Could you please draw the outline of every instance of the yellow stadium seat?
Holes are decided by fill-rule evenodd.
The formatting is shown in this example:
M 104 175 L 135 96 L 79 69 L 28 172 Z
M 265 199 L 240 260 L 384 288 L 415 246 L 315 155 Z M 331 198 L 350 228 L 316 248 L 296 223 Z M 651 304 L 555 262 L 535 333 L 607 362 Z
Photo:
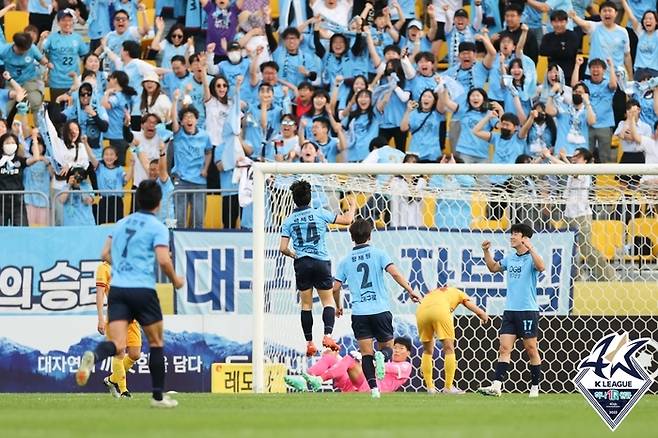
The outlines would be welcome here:
M 583 35 L 581 50 L 584 56 L 588 56 L 589 55 L 590 45 L 590 35 L 588 34 Z
M 436 203 L 435 199 L 427 197 L 423 199 L 422 207 L 421 208 L 423 219 L 423 224 L 425 227 L 432 228 L 436 227 L 435 217 Z
M 143 0 L 139 3 L 142 3 L 145 7 L 147 9 L 154 9 L 155 7 L 155 0 Z
M 149 26 L 151 29 L 154 25 L 155 15 L 155 9 L 151 8 L 145 10 L 146 15 L 146 19 Z M 138 26 L 140 29 L 143 25 L 143 19 L 144 21 L 143 15 L 145 15 L 140 12 L 138 12 Z
M 222 197 L 218 195 L 206 195 L 206 205 L 204 223 L 204 228 L 212 228 L 217 229 L 221 227 L 222 223 Z
M 8 11 L 4 18 L 4 30 L 5 38 L 7 42 L 12 42 L 15 34 L 23 31 L 29 24 L 29 15 L 27 11 Z
M 488 202 L 486 196 L 482 193 L 473 193 L 471 203 L 471 210 L 472 216 L 471 229 L 478 230 L 493 230 L 504 231 L 509 228 L 509 220 L 505 214 L 500 220 L 492 220 L 487 218 L 487 206 Z
M 548 65 L 548 58 L 544 56 L 539 56 L 538 59 L 536 67 L 537 79 L 537 83 L 540 84 L 544 82 L 545 75 L 547 71 Z
M 615 201 L 619 199 L 622 194 L 623 189 L 614 175 L 597 175 L 595 182 L 595 198 L 599 201 Z
M 624 241 L 623 237 L 624 233 L 624 226 L 623 222 L 614 220 L 593 220 L 592 225 L 592 230 L 591 241 L 593 246 L 609 261 L 615 258 L 615 256 L 624 245 Z
M 642 237 L 646 238 L 650 241 L 651 249 L 651 255 L 631 256 L 627 256 L 627 259 L 645 261 L 655 261 L 658 257 L 658 219 L 654 218 L 637 218 L 631 220 L 628 225 L 628 245 L 634 245 L 635 241 L 635 237 Z

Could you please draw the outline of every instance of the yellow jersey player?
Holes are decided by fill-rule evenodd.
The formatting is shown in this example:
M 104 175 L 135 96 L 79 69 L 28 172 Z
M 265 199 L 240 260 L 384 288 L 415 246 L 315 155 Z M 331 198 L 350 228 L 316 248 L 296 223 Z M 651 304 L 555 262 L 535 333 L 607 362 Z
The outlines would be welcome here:
M 126 377 L 127 373 L 134 363 L 140 358 L 142 341 L 141 336 L 141 328 L 135 319 L 128 326 L 126 345 L 126 350 L 118 353 L 112 358 L 112 374 L 104 378 L 103 382 L 110 392 L 116 398 L 131 398 L 131 395 L 127 388 Z M 109 292 L 109 287 L 111 280 L 111 264 L 107 261 L 103 261 L 98 267 L 96 273 L 96 286 L 97 290 L 96 299 L 98 318 L 97 330 L 102 335 L 107 334 L 107 322 L 103 312 L 105 298 Z
M 423 347 L 421 362 L 421 370 L 428 392 L 436 393 L 433 377 L 433 356 L 435 337 L 441 341 L 444 353 L 445 375 L 445 382 L 443 393 L 452 394 L 464 394 L 453 383 L 456 370 L 455 341 L 456 337 L 453 319 L 453 312 L 461 304 L 476 314 L 484 324 L 488 324 L 489 318 L 485 311 L 481 309 L 470 300 L 469 296 L 459 289 L 452 287 L 442 287 L 433 290 L 426 294 L 416 311 L 416 315 L 419 337 Z

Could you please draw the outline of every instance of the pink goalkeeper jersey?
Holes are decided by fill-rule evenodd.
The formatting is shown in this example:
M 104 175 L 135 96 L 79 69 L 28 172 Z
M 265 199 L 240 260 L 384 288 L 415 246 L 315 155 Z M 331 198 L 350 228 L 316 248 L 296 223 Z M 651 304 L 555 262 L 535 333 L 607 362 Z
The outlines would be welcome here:
M 378 381 L 378 386 L 381 392 L 394 392 L 401 386 L 407 382 L 410 377 L 412 369 L 412 363 L 405 361 L 403 362 L 387 362 L 385 368 L 385 376 L 383 380 Z

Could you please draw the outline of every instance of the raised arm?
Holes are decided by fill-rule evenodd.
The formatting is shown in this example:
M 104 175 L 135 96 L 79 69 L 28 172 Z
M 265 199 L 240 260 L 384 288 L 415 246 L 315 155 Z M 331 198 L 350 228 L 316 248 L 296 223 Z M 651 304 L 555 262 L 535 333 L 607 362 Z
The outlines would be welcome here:
M 606 62 L 608 66 L 608 71 L 610 72 L 609 76 L 609 80 L 608 87 L 611 91 L 616 91 L 618 87 L 618 83 L 617 78 L 615 72 L 615 67 L 614 62 L 612 58 L 608 58 L 607 57 Z
M 481 139 L 486 141 L 490 141 L 491 137 L 491 133 L 483 129 L 485 125 L 489 123 L 490 120 L 496 116 L 496 113 L 492 111 L 488 111 L 486 115 L 472 128 L 472 133 L 477 137 Z
M 329 117 L 329 121 L 332 129 L 336 133 L 338 140 L 338 144 L 337 148 L 339 152 L 344 151 L 347 147 L 348 143 L 345 134 L 344 130 L 341 125 L 334 117 L 333 112 L 328 112 Z
M 502 272 L 503 270 L 499 262 L 495 261 L 490 251 L 491 242 L 485 240 L 482 244 L 483 253 L 485 262 L 487 267 L 490 272 L 494 273 L 498 272 Z
M 172 122 L 172 130 L 175 134 L 179 131 L 180 127 L 178 119 L 178 102 L 180 98 L 180 89 L 176 89 L 173 94 L 172 99 L 172 104 L 170 114 Z
M 482 61 L 483 65 L 488 69 L 492 68 L 496 55 L 496 50 L 485 28 L 481 33 L 475 36 L 476 41 L 481 41 L 484 45 L 486 52 L 486 54 Z
M 568 10 L 568 16 L 586 33 L 590 33 L 592 29 L 592 25 L 589 22 L 578 16 L 574 10 L 570 10 L 569 12 Z
M 634 15 L 633 12 L 628 3 L 627 0 L 621 0 L 621 2 L 625 12 L 632 24 L 634 31 L 638 34 L 643 30 L 641 24 L 638 20 Z
M 353 222 L 356 211 L 356 202 L 353 196 L 347 196 L 348 206 L 348 211 L 344 213 L 340 214 L 336 216 L 335 223 L 339 225 L 349 225 Z
M 528 133 L 533 124 L 534 120 L 538 113 L 536 110 L 532 110 L 523 124 L 519 131 L 518 135 L 520 139 L 524 139 L 527 138 Z
M 584 59 L 582 55 L 577 55 L 575 61 L 575 65 L 572 73 L 571 80 L 571 86 L 572 88 L 576 86 L 580 80 L 579 73 L 580 75 L 580 69 L 583 63 L 584 63 Z
M 541 2 L 536 0 L 526 0 L 527 4 L 527 5 L 540 12 L 545 13 L 549 13 L 551 9 L 549 5 L 546 3 Z
M 521 28 L 522 32 L 516 45 L 515 53 L 518 58 L 522 58 L 524 49 L 527 39 L 529 29 L 527 25 L 525 23 L 521 24 Z
M 545 266 L 544 262 L 542 258 L 536 251 L 529 238 L 527 237 L 523 237 L 522 240 L 523 245 L 527 248 L 532 258 L 534 266 L 537 271 L 542 272 L 545 270 Z
M 409 123 L 410 115 L 418 106 L 417 102 L 413 100 L 409 100 L 407 103 L 406 108 L 400 123 L 400 127 L 401 131 L 406 132 L 410 129 Z
M 151 44 L 150 48 L 155 51 L 161 51 L 161 42 L 163 38 L 165 29 L 165 23 L 163 17 L 156 17 L 155 22 L 155 26 L 157 31 Z
M 596 122 L 596 115 L 592 107 L 589 94 L 583 94 L 583 101 L 587 112 L 586 117 L 587 115 L 587 122 L 589 126 L 593 126 Z

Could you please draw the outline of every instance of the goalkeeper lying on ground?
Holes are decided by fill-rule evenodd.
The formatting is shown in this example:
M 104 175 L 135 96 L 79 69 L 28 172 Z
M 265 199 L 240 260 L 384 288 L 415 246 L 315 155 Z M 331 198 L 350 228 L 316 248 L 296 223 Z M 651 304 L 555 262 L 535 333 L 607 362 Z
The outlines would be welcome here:
M 301 375 L 286 376 L 285 381 L 289 386 L 298 391 L 306 391 L 309 387 L 313 391 L 319 390 L 323 382 L 332 380 L 334 388 L 344 392 L 370 392 L 370 388 L 363 373 L 360 362 L 350 354 L 342 358 L 338 353 L 328 350 L 322 356 L 318 362 Z M 405 337 L 397 337 L 394 341 L 392 360 L 385 364 L 385 377 L 377 382 L 380 392 L 393 392 L 408 381 L 412 370 L 412 366 L 408 359 L 410 355 L 412 346 L 410 339 Z

